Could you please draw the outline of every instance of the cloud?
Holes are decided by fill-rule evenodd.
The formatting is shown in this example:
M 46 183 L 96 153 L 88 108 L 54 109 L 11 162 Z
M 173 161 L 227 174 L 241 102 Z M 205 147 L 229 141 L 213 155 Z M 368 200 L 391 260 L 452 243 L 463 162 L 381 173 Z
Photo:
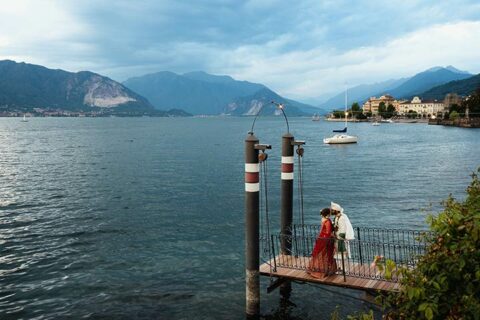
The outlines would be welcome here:
M 20 1 L 3 1 L 0 7 L 0 59 L 10 58 L 32 62 L 51 64 L 52 60 L 70 60 L 64 54 L 74 51 L 80 54 L 85 54 L 86 44 L 79 43 L 75 37 L 88 31 L 88 27 L 84 25 L 64 8 L 60 4 L 58 1 L 48 0 L 43 1 L 25 0 Z
M 475 54 L 479 52 L 480 4 L 469 0 L 433 1 L 394 0 L 383 3 L 371 0 L 351 2 L 346 0 L 328 1 L 309 0 L 294 2 L 271 0 L 239 1 L 229 0 L 177 1 L 166 2 L 151 0 L 134 1 L 116 0 L 96 0 L 72 1 L 46 0 L 41 2 L 32 0 L 18 0 L 0 5 L 0 58 L 10 58 L 73 71 L 90 70 L 107 75 L 117 80 L 163 70 L 178 72 L 201 70 L 218 74 L 229 74 L 238 79 L 263 83 L 284 95 L 296 98 L 314 98 L 341 90 L 346 80 L 350 85 L 373 82 L 410 75 L 435 65 L 451 65 L 473 72 L 480 72 Z
M 325 93 L 332 93 L 339 90 L 347 83 L 352 86 L 362 83 L 371 83 L 389 79 L 410 76 L 433 66 L 451 64 L 461 69 L 480 72 L 477 62 L 480 49 L 480 29 L 480 21 L 463 21 L 461 22 L 435 25 L 409 33 L 398 38 L 366 47 L 355 48 L 344 52 L 320 47 L 308 50 L 294 50 L 287 52 L 278 52 L 278 47 L 283 46 L 290 36 L 280 35 L 278 41 L 272 41 L 262 46 L 255 45 L 244 46 L 218 54 L 219 49 L 205 48 L 196 50 L 218 55 L 218 60 L 212 60 L 208 68 L 217 71 L 224 70 L 238 79 L 258 79 L 284 95 L 294 97 L 317 97 Z

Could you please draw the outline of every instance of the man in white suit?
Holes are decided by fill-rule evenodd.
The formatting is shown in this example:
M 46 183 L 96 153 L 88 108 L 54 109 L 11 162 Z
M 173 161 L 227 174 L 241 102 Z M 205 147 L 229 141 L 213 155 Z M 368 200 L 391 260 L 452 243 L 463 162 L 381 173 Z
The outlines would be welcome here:
M 351 257 L 350 250 L 348 245 L 348 241 L 354 239 L 354 231 L 352 226 L 348 217 L 344 212 L 343 208 L 337 203 L 331 202 L 331 213 L 335 216 L 333 225 L 336 239 L 337 239 L 337 254 L 343 254 L 347 251 L 348 257 Z

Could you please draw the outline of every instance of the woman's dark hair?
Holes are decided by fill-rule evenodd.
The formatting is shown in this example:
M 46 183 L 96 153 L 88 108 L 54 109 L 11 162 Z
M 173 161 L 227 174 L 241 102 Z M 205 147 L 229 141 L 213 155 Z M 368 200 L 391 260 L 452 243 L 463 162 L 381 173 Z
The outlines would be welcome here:
M 331 214 L 331 209 L 329 208 L 325 208 L 321 210 L 320 214 L 324 217 L 328 218 Z

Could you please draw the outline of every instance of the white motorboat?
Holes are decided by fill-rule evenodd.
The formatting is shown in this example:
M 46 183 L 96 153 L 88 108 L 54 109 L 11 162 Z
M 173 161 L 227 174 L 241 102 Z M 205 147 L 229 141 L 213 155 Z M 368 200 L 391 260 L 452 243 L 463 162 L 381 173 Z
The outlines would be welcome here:
M 372 124 L 372 126 L 378 126 L 381 124 L 377 121 L 374 121 Z
M 358 141 L 358 137 L 345 134 L 337 134 L 333 136 L 328 138 L 326 138 L 322 141 L 326 144 L 346 144 L 357 143 Z
M 344 129 L 340 130 L 333 130 L 333 132 L 338 132 L 334 136 L 322 139 L 325 144 L 348 144 L 357 143 L 358 139 L 358 137 L 346 134 L 347 130 L 347 122 L 348 117 L 347 106 L 347 88 L 345 91 L 345 125 Z

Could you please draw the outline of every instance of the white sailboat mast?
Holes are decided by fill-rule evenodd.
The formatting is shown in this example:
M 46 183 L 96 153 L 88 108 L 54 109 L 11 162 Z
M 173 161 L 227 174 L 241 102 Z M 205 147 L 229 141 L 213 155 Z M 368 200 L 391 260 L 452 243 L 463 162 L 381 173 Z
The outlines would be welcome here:
M 346 84 L 345 87 L 345 127 L 347 127 L 347 107 L 348 93 L 348 89 Z

